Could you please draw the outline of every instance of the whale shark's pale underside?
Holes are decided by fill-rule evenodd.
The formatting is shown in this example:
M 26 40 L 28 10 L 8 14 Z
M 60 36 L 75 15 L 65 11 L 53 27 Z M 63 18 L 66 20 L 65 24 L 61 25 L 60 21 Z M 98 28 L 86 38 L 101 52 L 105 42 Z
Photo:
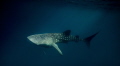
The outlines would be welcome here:
M 76 42 L 81 41 L 85 41 L 88 46 L 89 46 L 90 42 L 92 39 L 97 33 L 85 39 L 83 39 L 79 38 L 78 34 L 77 36 L 70 35 L 71 30 L 70 32 L 70 30 L 67 30 L 62 33 L 51 33 L 37 34 L 31 35 L 27 37 L 30 41 L 37 45 L 41 45 L 52 46 L 62 55 L 63 55 L 62 51 L 60 50 L 57 44 L 58 43 L 67 43 L 69 41 L 75 41 Z

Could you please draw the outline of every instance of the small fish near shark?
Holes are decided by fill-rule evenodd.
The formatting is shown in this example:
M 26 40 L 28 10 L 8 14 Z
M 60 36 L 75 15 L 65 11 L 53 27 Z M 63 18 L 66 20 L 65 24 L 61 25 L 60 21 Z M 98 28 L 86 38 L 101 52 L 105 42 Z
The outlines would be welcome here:
M 31 35 L 27 37 L 30 41 L 37 45 L 41 45 L 42 47 L 42 45 L 49 46 L 53 46 L 62 56 L 63 54 L 61 50 L 60 50 L 57 44 L 58 43 L 66 43 L 70 41 L 76 41 L 74 42 L 82 41 L 86 42 L 86 43 L 89 47 L 90 43 L 90 42 L 92 39 L 93 38 L 99 33 L 97 33 L 91 36 L 84 39 L 81 39 L 77 34 L 76 36 L 70 35 L 71 31 L 72 30 L 67 30 L 62 33 L 51 33 L 37 34 Z

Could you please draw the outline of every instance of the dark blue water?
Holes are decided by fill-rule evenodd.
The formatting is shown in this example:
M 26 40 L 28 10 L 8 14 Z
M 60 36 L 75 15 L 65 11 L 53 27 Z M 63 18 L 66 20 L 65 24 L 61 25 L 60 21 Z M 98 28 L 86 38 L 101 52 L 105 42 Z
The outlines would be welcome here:
M 120 28 L 120 16 L 119 9 L 112 7 L 95 5 L 91 5 L 89 2 L 85 2 L 86 5 L 79 5 L 79 4 L 75 2 L 63 1 L 41 1 L 37 0 L 37 1 L 11 2 L 3 2 L 3 7 L 2 12 L 3 10 L 3 15 L 1 25 L 2 26 L 1 33 L 0 54 L 0 66 L 120 66 Z M 45 48 L 34 44 L 27 39 L 27 36 L 34 34 L 47 33 L 59 33 L 63 32 L 68 29 L 72 31 L 71 34 L 74 35 L 79 35 L 81 39 L 82 38 L 86 38 L 98 32 L 99 32 L 92 40 L 89 49 L 86 44 L 87 43 L 82 42 L 78 42 L 78 43 L 74 42 L 70 42 L 66 44 L 64 43 L 58 43 L 59 48 L 60 48 L 63 53 L 62 57 L 53 47 L 49 48 Z

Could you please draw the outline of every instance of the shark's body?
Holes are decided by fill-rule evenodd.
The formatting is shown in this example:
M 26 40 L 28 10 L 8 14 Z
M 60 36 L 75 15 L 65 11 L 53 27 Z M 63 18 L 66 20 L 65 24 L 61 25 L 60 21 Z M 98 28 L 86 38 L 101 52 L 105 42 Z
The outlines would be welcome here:
M 51 33 L 37 34 L 31 35 L 27 37 L 30 41 L 37 45 L 41 45 L 52 46 L 62 55 L 63 55 L 61 51 L 56 43 L 67 43 L 69 41 L 76 41 L 74 42 L 82 41 L 86 41 L 90 42 L 90 41 L 96 34 L 92 36 L 87 38 L 88 39 L 80 39 L 79 36 L 75 36 L 71 35 L 70 34 L 71 31 L 69 30 L 67 30 L 62 33 Z

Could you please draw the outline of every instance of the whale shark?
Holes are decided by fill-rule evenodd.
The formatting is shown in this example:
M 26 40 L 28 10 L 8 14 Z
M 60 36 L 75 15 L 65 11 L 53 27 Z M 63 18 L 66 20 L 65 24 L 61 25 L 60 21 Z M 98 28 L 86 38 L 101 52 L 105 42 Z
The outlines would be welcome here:
M 87 46 L 91 45 L 90 44 L 90 42 L 97 34 L 98 33 L 91 35 L 93 36 L 88 37 L 84 39 L 81 39 L 77 34 L 76 36 L 70 35 L 71 31 L 72 30 L 67 30 L 61 33 L 49 33 L 37 34 L 31 35 L 27 37 L 30 41 L 37 45 L 46 46 L 51 46 L 55 48 L 61 55 L 63 55 L 62 51 L 60 49 L 57 44 L 58 43 L 66 43 L 70 41 L 79 42 L 77 41 L 82 41 L 86 42 Z

